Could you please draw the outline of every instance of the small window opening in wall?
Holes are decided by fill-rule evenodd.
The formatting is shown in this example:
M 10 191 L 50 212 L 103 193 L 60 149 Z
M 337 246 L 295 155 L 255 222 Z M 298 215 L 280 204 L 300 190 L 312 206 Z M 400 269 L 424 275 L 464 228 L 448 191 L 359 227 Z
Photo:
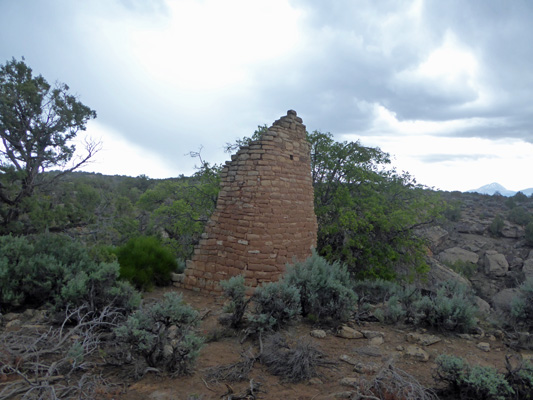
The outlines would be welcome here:
M 290 160 L 293 160 L 294 156 L 292 155 L 290 155 Z

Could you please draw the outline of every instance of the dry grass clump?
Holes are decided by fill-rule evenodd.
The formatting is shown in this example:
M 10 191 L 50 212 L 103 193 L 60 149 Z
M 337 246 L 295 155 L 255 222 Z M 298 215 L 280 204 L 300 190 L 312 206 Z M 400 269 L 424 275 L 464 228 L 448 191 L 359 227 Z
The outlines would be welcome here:
M 363 399 L 382 400 L 438 400 L 437 395 L 431 390 L 421 385 L 415 378 L 404 371 L 395 367 L 390 363 L 380 370 L 376 376 L 371 380 L 362 380 L 357 393 L 352 399 L 355 400 Z
M 271 374 L 282 377 L 289 382 L 294 383 L 308 380 L 319 375 L 318 368 L 323 367 L 330 367 L 336 364 L 336 363 L 327 359 L 324 353 L 308 340 L 298 340 L 292 347 L 283 336 L 279 334 L 274 334 L 266 339 L 263 350 L 260 357 L 261 363 L 265 365 Z

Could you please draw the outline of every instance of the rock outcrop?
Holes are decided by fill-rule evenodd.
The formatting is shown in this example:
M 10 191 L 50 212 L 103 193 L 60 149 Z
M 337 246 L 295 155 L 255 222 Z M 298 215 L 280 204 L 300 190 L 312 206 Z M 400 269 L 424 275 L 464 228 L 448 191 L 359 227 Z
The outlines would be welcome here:
M 479 260 L 479 256 L 475 253 L 471 251 L 463 249 L 459 247 L 453 247 L 445 250 L 438 254 L 438 258 L 440 262 L 454 264 L 458 262 L 466 262 L 471 263 L 476 265 Z
M 505 257 L 505 255 L 501 254 L 494 250 L 489 250 L 485 252 L 484 261 L 484 269 L 486 274 L 490 276 L 497 277 L 501 277 L 505 276 L 509 269 L 509 265 Z

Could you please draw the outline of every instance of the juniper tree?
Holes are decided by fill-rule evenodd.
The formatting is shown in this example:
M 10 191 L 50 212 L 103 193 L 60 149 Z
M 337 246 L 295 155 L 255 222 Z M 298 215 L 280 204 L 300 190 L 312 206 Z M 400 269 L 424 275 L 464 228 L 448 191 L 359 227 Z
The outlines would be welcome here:
M 76 149 L 72 141 L 80 130 L 85 130 L 87 122 L 96 116 L 96 112 L 83 104 L 73 95 L 69 93 L 69 87 L 63 83 L 57 83 L 53 87 L 40 75 L 34 76 L 31 68 L 23 61 L 18 61 L 14 58 L 0 66 L 0 214 L 2 229 L 10 231 L 9 225 L 17 220 L 22 211 L 23 202 L 32 196 L 36 188 L 48 185 L 63 175 L 78 168 L 87 162 L 99 148 L 99 143 L 86 142 L 86 155 L 70 164 Z M 60 169 L 59 173 L 44 176 L 43 172 L 51 168 Z

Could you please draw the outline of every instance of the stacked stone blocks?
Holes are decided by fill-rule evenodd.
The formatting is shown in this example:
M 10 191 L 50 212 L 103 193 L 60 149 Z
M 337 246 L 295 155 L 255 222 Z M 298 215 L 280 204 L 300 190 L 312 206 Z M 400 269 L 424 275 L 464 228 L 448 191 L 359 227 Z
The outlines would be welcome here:
M 316 244 L 317 230 L 310 165 L 310 146 L 306 139 L 305 127 L 295 111 L 289 110 L 286 116 L 279 119 L 257 140 L 241 148 L 225 165 L 221 174 L 221 186 L 215 211 L 206 225 L 205 230 L 192 258 L 188 261 L 182 287 L 209 292 L 221 292 L 220 281 L 242 274 L 248 286 L 255 287 L 263 282 L 276 281 L 285 270 L 286 264 L 307 258 Z

